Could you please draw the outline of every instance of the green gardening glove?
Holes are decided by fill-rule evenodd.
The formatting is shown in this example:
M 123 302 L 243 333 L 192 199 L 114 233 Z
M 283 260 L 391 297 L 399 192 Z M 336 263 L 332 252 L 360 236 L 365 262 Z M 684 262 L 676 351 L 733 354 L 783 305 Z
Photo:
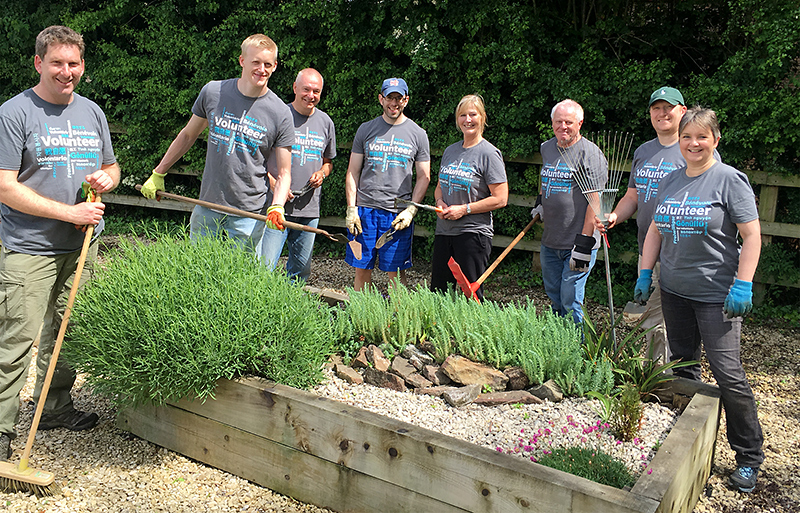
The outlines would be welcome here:
M 164 178 L 167 173 L 161 174 L 153 171 L 150 177 L 143 185 L 141 189 L 141 192 L 143 196 L 149 199 L 158 199 L 156 192 L 165 190 Z

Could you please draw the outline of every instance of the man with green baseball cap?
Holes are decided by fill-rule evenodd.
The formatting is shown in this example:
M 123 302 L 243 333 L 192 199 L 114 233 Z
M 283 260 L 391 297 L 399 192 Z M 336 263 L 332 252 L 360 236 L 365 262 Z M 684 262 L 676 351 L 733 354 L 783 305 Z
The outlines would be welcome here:
M 662 100 L 673 106 L 680 105 L 685 107 L 684 99 L 679 90 L 671 87 L 662 87 L 653 92 L 650 97 L 649 106 L 652 106 L 656 101 Z
M 608 217 L 607 227 L 611 228 L 617 224 L 626 220 L 638 211 L 637 222 L 640 260 L 645 237 L 653 216 L 659 184 L 663 178 L 673 171 L 686 165 L 680 151 L 678 133 L 680 121 L 687 110 L 683 96 L 678 89 L 664 86 L 652 92 L 648 103 L 651 123 L 656 132 L 657 137 L 643 144 L 635 150 L 627 192 L 612 213 Z M 661 308 L 660 292 L 658 285 L 659 263 L 653 270 L 653 282 L 656 286 L 644 308 L 642 328 L 653 328 L 646 335 L 653 359 L 665 363 L 670 361 L 670 353 Z

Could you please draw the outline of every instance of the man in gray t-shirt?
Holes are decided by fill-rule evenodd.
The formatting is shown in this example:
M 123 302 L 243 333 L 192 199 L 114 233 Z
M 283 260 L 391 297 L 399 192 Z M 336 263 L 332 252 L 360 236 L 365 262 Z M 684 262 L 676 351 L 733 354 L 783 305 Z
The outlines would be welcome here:
M 268 36 L 256 34 L 244 39 L 239 60 L 242 71 L 240 78 L 209 82 L 202 89 L 192 109 L 192 117 L 173 142 L 142 188 L 142 195 L 152 199 L 158 190 L 164 190 L 164 177 L 172 166 L 187 152 L 201 133 L 208 127 L 207 153 L 200 193 L 201 200 L 257 214 L 267 213 L 267 227 L 283 230 L 284 205 L 290 187 L 291 147 L 295 136 L 290 111 L 284 102 L 268 88 L 268 80 L 277 67 L 277 46 Z M 192 237 L 215 234 L 220 230 L 249 250 L 260 256 L 264 224 L 252 218 L 226 214 L 197 205 L 192 212 L 190 231 Z M 266 161 L 274 149 L 278 172 L 271 205 L 267 208 L 268 183 Z
M 594 224 L 594 214 L 576 180 L 576 173 L 580 173 L 595 184 L 604 186 L 607 179 L 607 164 L 598 147 L 581 136 L 580 131 L 583 121 L 583 109 L 577 102 L 567 99 L 557 104 L 550 113 L 555 137 L 542 143 L 540 150 L 543 161 L 541 176 L 542 217 L 544 224 L 540 257 L 544 287 L 551 302 L 554 313 L 562 316 L 571 315 L 576 324 L 582 323 L 583 315 L 582 309 L 586 283 L 590 271 L 594 264 L 597 253 Z
M 378 98 L 383 110 L 382 115 L 360 126 L 355 136 L 345 181 L 346 201 L 346 225 L 354 240 L 361 244 L 362 255 L 357 259 L 349 245 L 345 261 L 356 269 L 354 287 L 357 292 L 372 281 L 372 270 L 377 262 L 379 268 L 387 273 L 392 281 L 399 273 L 401 282 L 405 284 L 405 270 L 411 266 L 411 242 L 413 234 L 413 218 L 418 210 L 412 205 L 399 212 L 394 205 L 394 198 L 423 202 L 430 180 L 430 149 L 426 132 L 402 113 L 409 100 L 407 83 L 401 78 L 389 78 L 384 81 Z M 392 240 L 380 248 L 376 248 L 377 239 L 390 230 L 396 231 Z M 416 184 L 412 186 L 412 168 L 416 169 Z
M 643 144 L 635 150 L 627 191 L 614 210 L 608 217 L 607 227 L 611 228 L 628 219 L 637 212 L 637 234 L 640 266 L 644 240 L 652 220 L 660 185 L 663 179 L 678 168 L 686 166 L 678 144 L 678 131 L 680 122 L 687 109 L 682 94 L 676 89 L 669 87 L 661 87 L 651 94 L 649 102 L 650 119 L 657 137 Z M 668 362 L 671 355 L 664 325 L 658 281 L 660 266 L 656 264 L 653 281 L 655 288 L 649 299 L 642 316 L 642 327 L 651 330 L 646 333 L 649 348 L 654 358 L 662 362 Z
M 286 217 L 288 221 L 316 228 L 319 221 L 321 186 L 332 171 L 332 160 L 336 155 L 336 140 L 334 123 L 327 114 L 316 107 L 323 89 L 323 78 L 318 71 L 308 68 L 299 72 L 293 86 L 295 98 L 289 105 L 293 117 L 294 131 L 294 142 L 292 146 L 291 188 L 286 206 Z M 295 230 L 282 231 L 266 228 L 262 245 L 262 253 L 269 267 L 275 268 L 285 242 L 288 246 L 288 257 L 286 272 L 290 278 L 308 279 L 311 269 L 311 258 L 315 237 L 315 233 Z M 271 185 L 275 186 L 278 172 L 274 155 L 269 158 L 267 166 Z
M 120 181 L 120 170 L 115 159 L 105 115 L 97 104 L 73 92 L 84 72 L 84 43 L 81 35 L 65 26 L 51 26 L 38 33 L 34 67 L 41 76 L 38 84 L 7 101 L 0 108 L 0 234 L 3 246 L 0 252 L 0 460 L 5 460 L 11 455 L 10 442 L 16 436 L 15 425 L 19 413 L 20 392 L 26 381 L 34 341 L 40 330 L 34 400 L 38 402 L 84 242 L 83 225 L 97 225 L 97 233 L 102 229 L 103 203 L 84 201 L 80 194 L 84 180 L 98 195 L 111 191 Z M 43 408 L 39 429 L 67 428 L 71 430 L 91 429 L 98 421 L 98 414 L 75 410 L 70 393 L 76 373 L 59 358 Z M 92 273 L 97 247 L 96 237 L 90 244 L 79 286 L 83 285 Z

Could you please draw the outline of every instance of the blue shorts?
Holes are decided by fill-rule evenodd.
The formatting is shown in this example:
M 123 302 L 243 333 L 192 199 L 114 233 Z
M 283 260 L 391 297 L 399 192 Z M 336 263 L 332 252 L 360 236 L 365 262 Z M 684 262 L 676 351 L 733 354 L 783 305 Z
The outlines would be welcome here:
M 360 269 L 374 269 L 376 262 L 379 270 L 386 272 L 394 272 L 412 267 L 411 254 L 414 226 L 413 221 L 409 228 L 396 232 L 391 240 L 379 249 L 375 249 L 376 242 L 385 232 L 391 229 L 391 224 L 397 214 L 385 210 L 362 207 L 358 207 L 358 212 L 363 232 L 354 238 L 348 231 L 348 236 L 351 240 L 356 239 L 362 246 L 362 256 L 359 261 L 355 258 L 349 245 L 347 246 L 345 260 L 347 264 Z

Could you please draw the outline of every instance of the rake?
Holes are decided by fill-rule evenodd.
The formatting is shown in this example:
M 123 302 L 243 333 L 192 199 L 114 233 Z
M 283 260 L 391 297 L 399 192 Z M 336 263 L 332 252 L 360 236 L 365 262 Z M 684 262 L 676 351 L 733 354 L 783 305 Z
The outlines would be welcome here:
M 623 174 L 633 143 L 633 135 L 627 132 L 599 132 L 585 137 L 591 144 L 582 157 L 575 151 L 559 148 L 562 159 L 571 168 L 571 174 L 596 216 L 605 224 L 614 206 Z M 605 234 L 603 246 L 610 315 L 611 337 L 616 349 L 615 320 L 607 238 Z M 607 168 L 607 173 L 600 172 Z

